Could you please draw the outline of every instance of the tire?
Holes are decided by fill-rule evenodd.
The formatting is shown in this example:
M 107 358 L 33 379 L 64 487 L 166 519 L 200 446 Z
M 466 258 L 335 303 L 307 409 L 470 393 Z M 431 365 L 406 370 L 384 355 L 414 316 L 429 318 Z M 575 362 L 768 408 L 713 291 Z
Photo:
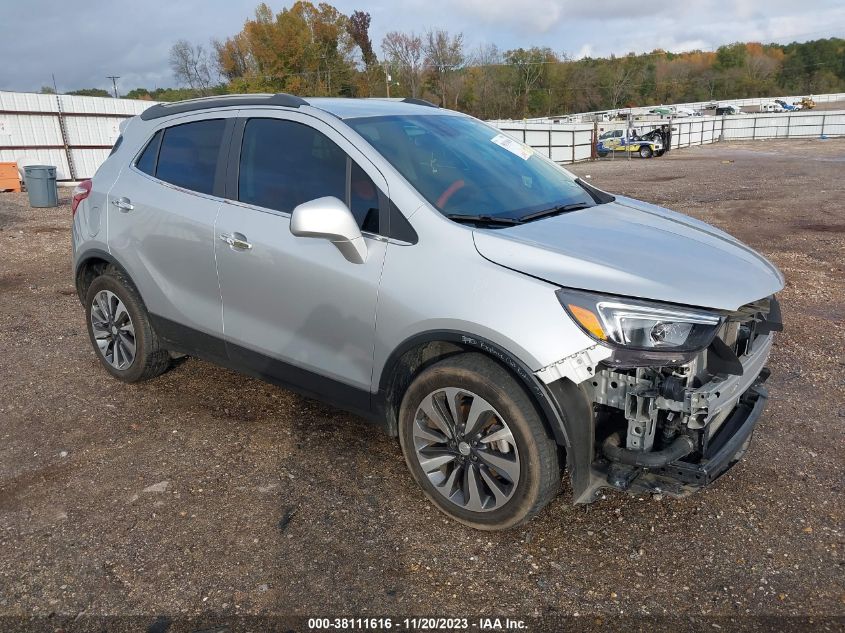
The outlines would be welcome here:
M 124 382 L 133 383 L 150 379 L 163 373 L 170 367 L 171 357 L 161 344 L 151 325 L 149 315 L 132 283 L 118 270 L 111 268 L 91 282 L 85 296 L 86 321 L 90 341 L 98 358 L 105 369 L 114 377 Z
M 598 151 L 597 153 L 598 157 L 603 158 L 607 157 L 609 152 L 603 151 Z
M 537 411 L 523 387 L 499 364 L 482 354 L 465 353 L 436 362 L 417 376 L 404 395 L 399 414 L 399 430 L 400 442 L 407 466 L 429 500 L 442 512 L 465 525 L 482 530 L 506 530 L 527 522 L 555 497 L 560 488 L 561 474 L 556 444 L 547 432 Z M 459 421 L 455 421 L 452 411 L 459 411 Z
M 639 154 L 643 159 L 647 159 L 652 157 L 653 153 L 651 147 L 647 145 L 642 145 L 639 150 Z

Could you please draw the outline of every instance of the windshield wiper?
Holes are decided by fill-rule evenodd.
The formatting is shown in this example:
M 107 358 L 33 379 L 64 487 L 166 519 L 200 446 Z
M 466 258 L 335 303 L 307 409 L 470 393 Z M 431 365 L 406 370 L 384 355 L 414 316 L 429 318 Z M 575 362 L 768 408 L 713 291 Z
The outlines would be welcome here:
M 453 214 L 446 214 L 445 217 L 460 223 L 473 223 L 495 225 L 510 226 L 520 224 L 522 220 L 505 217 L 499 217 L 487 215 Z
M 572 204 L 562 205 L 539 211 L 522 216 L 517 220 L 520 222 L 524 222 L 568 212 L 589 208 L 596 205 L 585 203 L 574 203 Z

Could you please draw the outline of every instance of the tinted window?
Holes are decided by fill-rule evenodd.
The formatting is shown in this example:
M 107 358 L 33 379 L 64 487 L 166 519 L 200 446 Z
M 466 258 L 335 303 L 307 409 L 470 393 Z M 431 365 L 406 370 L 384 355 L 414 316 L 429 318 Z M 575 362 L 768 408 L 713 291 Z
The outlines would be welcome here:
M 189 123 L 172 127 L 166 129 L 161 144 L 156 171 L 156 177 L 169 183 L 195 191 L 208 194 L 212 194 L 217 161 L 225 125 L 225 121 L 221 119 Z
M 154 136 L 147 145 L 136 162 L 136 167 L 140 170 L 150 175 L 154 175 L 159 146 L 162 134 L 160 130 Z
M 245 126 L 239 173 L 239 200 L 248 203 L 289 213 L 299 204 L 325 196 L 333 196 L 346 201 L 346 174 L 347 156 L 335 143 L 313 128 L 294 122 L 271 119 L 250 119 Z

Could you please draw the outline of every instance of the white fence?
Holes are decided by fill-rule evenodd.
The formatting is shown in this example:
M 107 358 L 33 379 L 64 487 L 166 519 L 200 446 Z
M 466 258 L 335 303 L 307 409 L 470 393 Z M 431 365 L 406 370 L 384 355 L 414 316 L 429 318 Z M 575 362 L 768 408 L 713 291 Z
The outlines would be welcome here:
M 756 140 L 780 138 L 800 138 L 837 137 L 845 136 L 845 110 L 839 111 L 802 111 L 791 113 L 698 117 L 656 121 L 637 121 L 632 124 L 641 134 L 663 125 L 672 125 L 671 147 L 676 148 L 713 143 L 722 140 Z M 591 158 L 592 145 L 599 134 L 607 129 L 627 127 L 625 122 L 595 124 L 569 123 L 495 121 L 491 123 L 509 135 L 531 146 L 536 150 L 560 163 L 571 163 Z
M 676 120 L 672 122 L 673 130 L 672 147 L 684 147 L 709 143 L 721 140 L 756 140 L 782 138 L 804 138 L 837 137 L 845 136 L 845 111 L 836 111 L 832 111 L 761 114 L 718 117 L 695 117 Z
M 18 162 L 22 164 L 47 164 L 56 166 L 58 180 L 73 181 L 90 177 L 105 159 L 118 136 L 120 122 L 143 111 L 155 103 L 147 101 L 78 96 L 4 92 L 0 91 L 0 162 Z
M 562 124 L 540 123 L 522 123 L 507 121 L 495 121 L 490 123 L 508 135 L 530 146 L 537 151 L 559 163 L 573 163 L 591 158 L 594 141 L 594 124 Z
M 22 93 L 0 92 L 0 162 L 18 162 L 22 164 L 48 164 L 56 166 L 58 180 L 75 181 L 90 177 L 105 159 L 118 136 L 120 123 L 127 118 L 139 114 L 155 103 L 150 101 Z M 721 140 L 784 138 L 801 138 L 845 136 L 845 110 L 710 117 L 694 117 L 656 121 L 637 121 L 633 124 L 642 133 L 659 125 L 672 124 L 672 148 L 710 143 Z M 492 121 L 492 125 L 559 163 L 570 163 L 591 159 L 597 136 L 606 128 L 625 127 L 626 123 L 555 123 L 547 121 Z M 845 94 L 815 96 L 815 100 L 845 100 Z M 733 103 L 751 102 L 756 100 L 740 100 Z

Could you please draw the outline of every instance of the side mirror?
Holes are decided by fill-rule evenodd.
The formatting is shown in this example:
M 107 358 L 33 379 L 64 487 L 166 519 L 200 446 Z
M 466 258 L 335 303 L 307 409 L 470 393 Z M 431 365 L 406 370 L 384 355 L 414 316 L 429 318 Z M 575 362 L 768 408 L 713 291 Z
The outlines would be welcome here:
M 367 256 L 367 247 L 354 216 L 344 202 L 335 197 L 322 197 L 301 204 L 294 208 L 290 220 L 290 230 L 293 235 L 300 237 L 314 237 L 329 240 L 336 246 L 348 261 L 358 264 L 365 263 Z

